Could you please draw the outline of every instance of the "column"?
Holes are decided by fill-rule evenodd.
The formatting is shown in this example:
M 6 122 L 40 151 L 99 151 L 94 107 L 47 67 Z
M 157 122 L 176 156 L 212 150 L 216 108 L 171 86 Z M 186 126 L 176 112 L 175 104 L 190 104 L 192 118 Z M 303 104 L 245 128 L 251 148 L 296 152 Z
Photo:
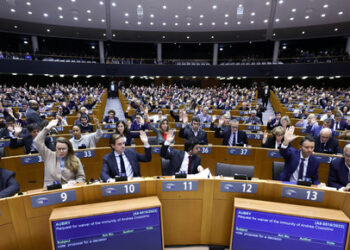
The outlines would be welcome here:
M 39 51 L 38 41 L 37 36 L 31 36 L 32 43 L 32 47 L 33 53 L 35 53 Z
M 213 59 L 212 63 L 213 65 L 217 65 L 218 59 L 218 43 L 214 43 L 213 46 Z
M 100 63 L 103 64 L 105 63 L 104 52 L 104 42 L 101 40 L 99 40 L 99 49 Z
M 274 45 L 273 58 L 273 63 L 277 63 L 278 61 L 279 49 L 280 41 L 275 41 Z
M 346 48 L 345 50 L 350 56 L 350 37 L 348 37 L 347 40 Z
M 162 45 L 161 43 L 157 43 L 157 60 L 158 64 L 162 64 Z

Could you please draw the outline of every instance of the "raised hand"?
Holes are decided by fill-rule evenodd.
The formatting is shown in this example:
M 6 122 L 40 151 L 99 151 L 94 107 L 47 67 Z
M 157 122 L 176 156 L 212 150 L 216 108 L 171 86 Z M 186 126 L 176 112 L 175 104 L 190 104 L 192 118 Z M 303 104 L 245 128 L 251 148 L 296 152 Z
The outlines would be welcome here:
M 268 136 L 268 131 L 265 130 L 263 134 L 263 138 L 267 138 Z
M 187 113 L 184 113 L 183 116 L 183 124 L 186 125 L 188 124 L 188 117 Z
M 214 114 L 212 117 L 212 122 L 215 122 L 217 118 L 216 114 L 215 116 Z
M 14 126 L 14 135 L 17 136 L 22 132 L 22 125 L 20 123 L 16 123 Z
M 58 119 L 53 119 L 55 120 L 51 120 L 47 126 L 45 127 L 50 130 L 54 127 L 57 126 L 58 122 Z
M 289 146 L 287 145 L 294 140 L 297 136 L 294 135 L 294 130 L 295 130 L 294 126 L 290 126 L 292 127 L 287 128 L 284 136 L 284 143 L 283 143 L 285 146 Z
M 224 118 L 225 117 L 221 116 L 218 123 L 218 127 L 221 127 L 224 123 Z
M 174 141 L 175 135 L 175 130 L 169 130 L 167 133 L 167 137 L 166 141 L 169 143 L 172 143 Z
M 140 131 L 140 138 L 144 145 L 148 144 L 148 138 L 145 131 Z

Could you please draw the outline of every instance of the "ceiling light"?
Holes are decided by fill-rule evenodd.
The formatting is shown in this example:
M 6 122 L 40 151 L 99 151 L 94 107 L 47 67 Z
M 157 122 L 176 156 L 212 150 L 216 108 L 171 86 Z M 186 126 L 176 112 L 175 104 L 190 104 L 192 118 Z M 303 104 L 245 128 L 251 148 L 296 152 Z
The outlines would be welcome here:
M 281 20 L 278 18 L 276 18 L 275 21 L 278 22 Z
M 214 39 L 214 36 L 211 36 L 211 39 Z
M 77 78 L 79 76 L 77 75 L 73 75 L 73 78 Z
M 271 5 L 270 4 L 270 2 L 268 1 L 264 4 L 267 6 Z
M 225 18 L 228 18 L 229 16 L 229 14 L 225 14 Z
M 78 17 L 76 17 L 72 18 L 76 21 L 78 20 Z
M 276 33 L 273 33 L 273 36 L 276 36 Z
M 89 10 L 85 11 L 89 14 L 91 13 L 91 10 Z
M 335 32 L 338 31 L 338 28 L 335 28 L 334 30 Z
M 223 50 L 222 46 L 221 48 L 219 48 L 220 51 L 224 51 Z
M 162 6 L 163 9 L 167 9 L 167 6 L 165 5 Z
M 308 76 L 303 76 L 302 79 L 304 80 L 308 78 Z
M 71 2 L 76 2 L 76 0 L 71 0 Z
M 27 12 L 29 13 L 27 14 L 32 15 L 32 12 L 30 11 Z
M 48 17 L 48 14 L 46 13 L 43 14 L 44 17 Z
M 33 76 L 33 73 L 28 73 L 28 76 Z
M 321 17 L 323 18 L 327 15 L 324 13 L 320 15 L 322 16 Z
M 305 19 L 309 19 L 311 17 L 309 16 L 305 16 Z
M 92 44 L 91 49 L 95 49 L 95 46 L 93 45 Z
M 138 21 L 137 24 L 140 25 L 141 25 L 141 21 Z
M 274 76 L 274 79 L 278 79 L 279 77 L 278 76 Z
M 126 13 L 124 14 L 126 18 L 127 17 L 129 16 L 129 13 Z
M 302 34 L 305 34 L 305 31 L 302 31 Z
M 103 33 L 103 36 L 106 36 L 106 33 Z
M 106 19 L 101 19 L 101 23 L 102 21 L 104 24 L 105 20 Z
M 161 37 L 164 39 L 167 37 L 163 36 Z
M 287 79 L 289 80 L 293 79 L 293 76 L 288 76 Z
M 116 3 L 114 2 L 112 2 L 112 6 L 115 7 L 116 7 Z
M 13 76 L 14 74 L 14 76 L 19 74 L 17 73 L 12 73 Z
M 202 18 L 205 16 L 201 14 L 199 17 Z
M 59 18 L 62 19 L 63 19 L 63 15 L 60 15 Z
M 26 5 L 30 6 L 31 4 L 31 2 L 26 2 Z
M 130 22 L 126 21 L 125 20 L 125 24 L 128 24 Z
M 60 6 L 58 6 L 58 10 L 61 11 L 64 9 Z
M 294 8 L 290 11 L 295 12 L 296 12 L 296 8 Z
M 111 35 L 114 37 L 116 37 L 116 34 Z
M 141 8 L 143 7 L 139 4 L 138 6 L 137 4 L 137 8 Z
M 28 40 L 27 42 L 25 39 L 24 44 L 28 44 Z
M 86 78 L 91 78 L 93 76 L 91 75 L 87 75 Z
M 201 26 L 204 24 L 201 22 L 198 24 Z
M 175 18 L 179 18 L 179 15 L 175 15 Z
M 191 6 L 187 6 L 187 9 L 190 10 L 193 8 Z
M 249 22 L 252 24 L 254 24 L 254 21 L 252 20 Z
M 152 22 L 150 22 L 150 25 L 154 25 L 154 23 Z
M 217 5 L 213 5 L 212 8 L 213 9 L 217 9 Z
M 50 32 L 50 29 L 45 30 L 48 32 Z
M 164 26 L 166 26 L 166 23 L 164 22 L 161 24 Z
M 343 15 L 343 11 L 339 11 L 341 12 L 338 12 L 338 15 Z
M 91 22 L 93 20 L 90 18 L 88 18 L 88 21 Z
M 282 4 L 285 2 L 283 0 L 278 0 L 280 1 L 277 3 Z
M 228 22 L 224 22 L 224 25 L 228 25 Z
M 253 12 L 252 11 L 251 16 L 255 16 L 255 12 Z
M 241 4 L 239 4 L 238 7 L 240 7 L 240 8 L 244 6 Z
M 102 1 L 100 1 L 99 4 L 102 5 L 105 3 Z
M 212 22 L 211 25 L 214 26 L 215 24 L 215 22 Z
M 13 27 L 16 29 L 19 27 L 16 25 Z
M 13 13 L 15 13 L 17 11 L 14 9 L 9 10 Z
M 188 39 L 190 39 L 190 36 L 185 37 Z
M 241 21 L 238 21 L 237 24 L 240 25 L 241 23 Z
M 173 24 L 176 26 L 178 26 L 178 23 L 176 22 Z
M 150 18 L 154 18 L 154 14 L 150 14 Z
M 323 8 L 328 8 L 328 4 L 324 4 L 326 5 L 323 5 Z
M 187 26 L 190 26 L 192 24 L 188 23 L 187 22 Z
M 266 19 L 265 18 L 264 23 L 268 23 L 268 19 Z
M 62 78 L 64 77 L 64 74 L 62 74 L 58 75 Z
M 292 17 L 288 20 L 293 21 L 294 19 L 294 17 Z

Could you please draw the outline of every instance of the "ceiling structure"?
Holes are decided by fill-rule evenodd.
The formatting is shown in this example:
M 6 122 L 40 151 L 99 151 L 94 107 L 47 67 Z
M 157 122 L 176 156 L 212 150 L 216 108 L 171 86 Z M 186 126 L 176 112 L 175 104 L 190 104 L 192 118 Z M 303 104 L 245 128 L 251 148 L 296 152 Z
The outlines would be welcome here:
M 19 0 L 0 0 L 0 31 L 51 36 L 103 40 L 158 42 L 222 42 L 274 40 L 329 36 L 350 35 L 350 1 L 346 0 L 20 0 Z

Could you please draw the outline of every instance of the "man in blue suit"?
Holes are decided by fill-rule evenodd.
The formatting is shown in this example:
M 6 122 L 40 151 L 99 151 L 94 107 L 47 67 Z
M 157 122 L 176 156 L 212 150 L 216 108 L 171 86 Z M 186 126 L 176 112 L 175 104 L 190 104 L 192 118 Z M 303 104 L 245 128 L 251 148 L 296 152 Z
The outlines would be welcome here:
M 280 153 L 283 157 L 285 161 L 285 166 L 280 176 L 280 180 L 285 181 L 296 182 L 300 179 L 303 180 L 310 179 L 313 184 L 319 184 L 318 177 L 318 173 L 319 161 L 313 155 L 315 145 L 315 141 L 312 137 L 308 135 L 303 138 L 300 143 L 300 151 L 288 145 L 297 137 L 294 134 L 294 127 L 292 126 L 286 130 L 284 137 L 284 141 L 280 149 Z
M 335 159 L 331 162 L 328 180 L 328 186 L 343 190 L 344 191 L 350 191 L 350 177 L 349 173 L 350 163 L 350 144 L 347 144 L 344 148 L 344 157 Z
M 345 130 L 347 126 L 346 121 L 342 119 L 342 115 L 340 113 L 336 113 L 335 115 L 335 119 L 333 120 L 332 121 L 331 129 L 334 131 L 337 130 Z
M 173 130 L 169 130 L 167 134 L 167 138 L 165 142 L 161 147 L 160 156 L 170 160 L 170 165 L 168 169 L 164 170 L 163 175 L 173 175 L 178 172 L 184 172 L 188 174 L 195 174 L 199 172 L 198 167 L 201 163 L 201 159 L 199 155 L 198 155 L 200 151 L 199 144 L 198 140 L 186 141 L 184 151 L 173 149 L 169 149 L 169 145 L 173 142 L 175 136 Z
M 139 161 L 144 162 L 148 162 L 152 160 L 151 150 L 146 133 L 144 131 L 140 131 L 140 140 L 144 143 L 145 149 L 145 153 L 144 155 L 137 153 L 134 149 L 130 148 L 125 149 L 125 136 L 117 134 L 113 134 L 110 139 L 110 145 L 113 151 L 103 157 L 103 164 L 101 174 L 101 179 L 106 182 L 110 182 L 113 181 L 115 176 L 120 176 L 125 174 L 128 178 L 133 177 L 138 177 L 141 175 L 140 172 Z
M 10 197 L 11 196 L 15 194 L 19 191 L 19 185 L 15 179 L 15 173 L 11 171 L 4 169 L 0 168 L 0 198 Z

